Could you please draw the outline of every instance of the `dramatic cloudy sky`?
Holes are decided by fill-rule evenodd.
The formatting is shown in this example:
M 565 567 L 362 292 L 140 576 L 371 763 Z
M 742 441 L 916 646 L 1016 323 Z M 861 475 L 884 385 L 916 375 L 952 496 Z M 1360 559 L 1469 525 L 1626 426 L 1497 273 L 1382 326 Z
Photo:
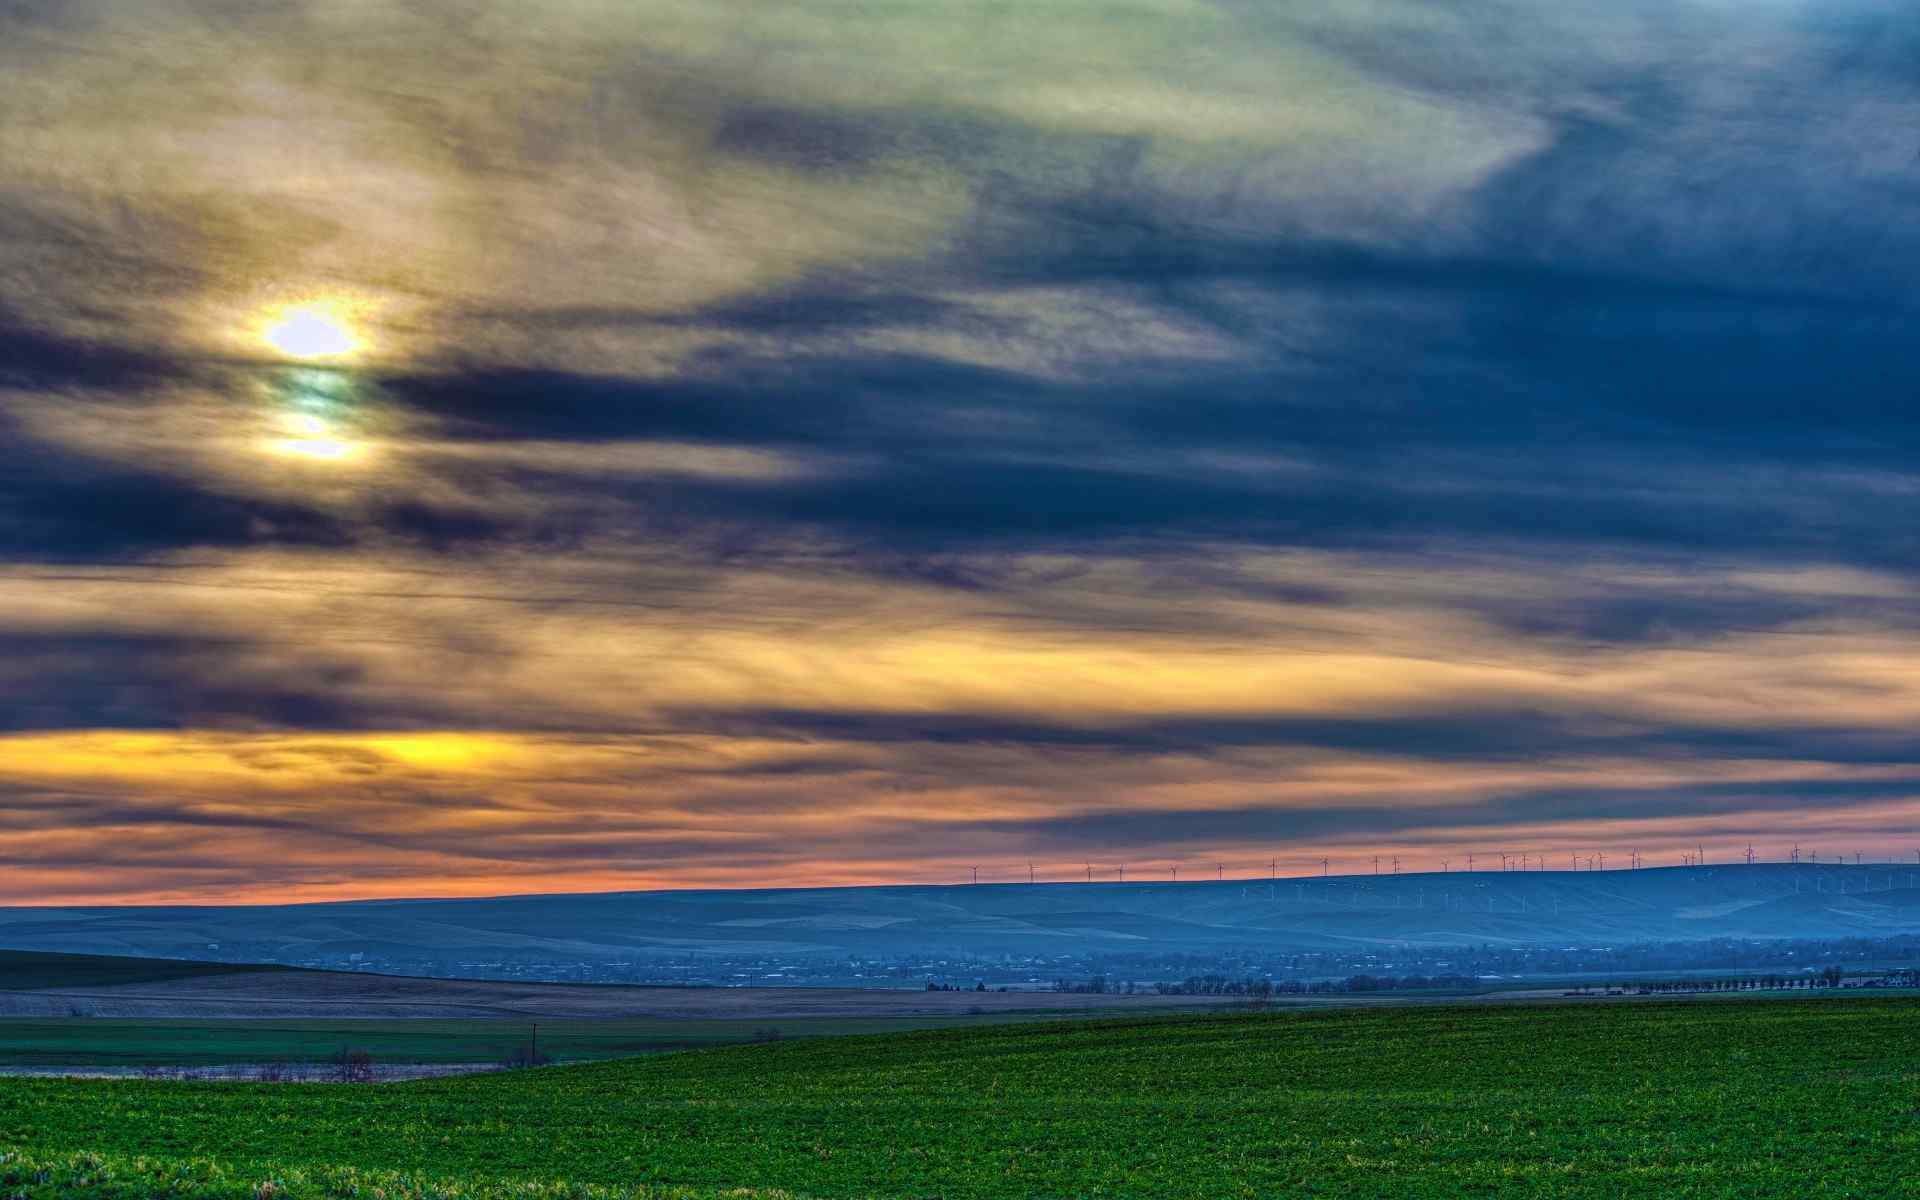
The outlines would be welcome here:
M 1424 868 L 1504 851 L 1678 860 L 1684 847 L 1910 856 L 1920 845 L 1920 413 L 1920 26 L 1905 0 L 551 0 L 3 0 L 0 31 L 0 902 L 257 899 L 964 878 L 1105 872 L 1361 869 L 1378 852 Z

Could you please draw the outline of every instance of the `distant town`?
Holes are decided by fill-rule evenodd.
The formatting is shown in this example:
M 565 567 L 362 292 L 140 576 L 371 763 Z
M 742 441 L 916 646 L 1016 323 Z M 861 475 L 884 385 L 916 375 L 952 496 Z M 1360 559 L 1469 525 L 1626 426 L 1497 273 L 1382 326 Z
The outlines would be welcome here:
M 806 957 L 713 955 L 578 961 L 500 957 L 472 958 L 356 952 L 275 958 L 269 947 L 209 947 L 206 959 L 439 978 L 476 978 L 541 982 L 709 987 L 968 988 L 1026 991 L 1179 989 L 1196 980 L 1259 981 L 1276 991 L 1465 988 L 1534 981 L 1650 981 L 1754 975 L 1813 978 L 1829 967 L 1888 974 L 1890 983 L 1906 984 L 1920 967 L 1920 934 L 1881 938 L 1765 940 L 1749 939 L 1558 947 L 1478 946 L 1282 953 L 1259 951 L 1185 954 L 935 955 Z

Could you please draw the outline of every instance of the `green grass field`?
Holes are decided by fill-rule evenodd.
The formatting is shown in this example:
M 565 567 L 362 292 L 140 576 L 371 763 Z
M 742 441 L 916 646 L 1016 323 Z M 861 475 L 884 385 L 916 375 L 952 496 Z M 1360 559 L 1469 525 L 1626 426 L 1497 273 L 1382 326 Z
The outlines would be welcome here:
M 1141 1197 L 1402 1196 L 1759 1197 L 1920 1196 L 1920 1001 L 1849 997 L 1824 1000 L 1387 1008 L 1015 1025 L 886 1036 L 803 1040 L 465 1078 L 370 1086 L 0 1079 L 0 1150 L 22 1157 L 0 1170 L 6 1196 L 473 1196 L 598 1195 L 589 1186 L 644 1195 L 709 1195 L 732 1187 L 819 1197 Z

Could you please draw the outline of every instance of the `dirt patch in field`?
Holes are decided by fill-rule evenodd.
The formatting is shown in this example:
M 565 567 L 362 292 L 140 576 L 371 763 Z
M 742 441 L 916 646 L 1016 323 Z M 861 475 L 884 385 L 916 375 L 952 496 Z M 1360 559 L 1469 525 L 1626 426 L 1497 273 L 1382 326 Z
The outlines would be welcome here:
M 1031 992 L 934 992 L 918 990 L 778 988 L 703 988 L 600 986 L 429 979 L 345 973 L 260 972 L 101 988 L 0 992 L 0 1015 L 193 1018 L 384 1017 L 456 1018 L 479 1017 L 750 1019 L 772 1018 L 946 1016 L 1034 1011 L 1147 1010 L 1245 1003 L 1245 998 Z
M 156 1068 L 101 1066 L 0 1066 L 0 1077 L 117 1079 L 142 1079 L 175 1081 L 256 1083 L 265 1082 L 309 1083 L 343 1082 L 337 1069 L 324 1064 L 301 1064 L 264 1065 L 260 1064 L 222 1064 L 201 1066 Z M 496 1063 L 450 1063 L 442 1064 L 372 1064 L 364 1069 L 368 1076 L 351 1082 L 398 1082 L 408 1080 L 485 1073 L 507 1069 Z

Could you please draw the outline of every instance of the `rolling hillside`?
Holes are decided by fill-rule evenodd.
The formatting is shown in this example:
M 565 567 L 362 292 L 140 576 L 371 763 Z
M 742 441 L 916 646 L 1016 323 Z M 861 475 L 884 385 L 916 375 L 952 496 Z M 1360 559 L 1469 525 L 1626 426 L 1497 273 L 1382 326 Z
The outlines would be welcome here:
M 279 980 L 313 975 L 273 965 L 224 963 L 10 950 L 0 950 L 0 989 L 28 989 L 109 988 L 136 985 L 168 984 L 186 980 L 228 979 L 241 976 L 266 976 Z
M 1920 867 L 1758 864 L 1591 872 L 1494 872 L 1168 883 L 908 886 L 854 888 L 650 892 L 236 907 L 0 908 L 0 946 L 34 950 L 161 957 L 301 961 L 361 954 L 434 954 L 453 959 L 682 960 L 703 954 L 821 956 L 951 953 L 974 955 L 1343 948 L 1373 944 L 1612 944 L 1703 939 L 1871 936 L 1920 931 Z

